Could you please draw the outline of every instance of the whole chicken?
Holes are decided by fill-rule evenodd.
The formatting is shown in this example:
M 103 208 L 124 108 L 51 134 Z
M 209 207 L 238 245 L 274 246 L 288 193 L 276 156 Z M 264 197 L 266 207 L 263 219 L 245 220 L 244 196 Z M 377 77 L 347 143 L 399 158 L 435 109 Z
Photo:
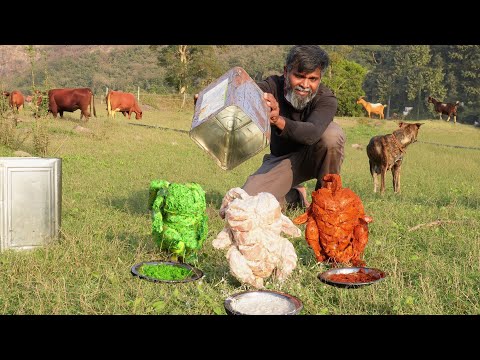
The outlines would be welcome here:
M 323 179 L 323 187 L 312 193 L 312 202 L 306 212 L 293 220 L 293 224 L 300 224 L 307 223 L 305 233 L 306 241 L 313 250 L 318 262 L 328 262 L 350 264 L 357 266 L 366 266 L 361 257 L 368 241 L 368 224 L 374 220 L 365 214 L 363 205 L 359 197 L 351 189 L 343 188 L 340 176 L 336 174 L 326 174 Z
M 228 249 L 226 255 L 232 275 L 237 278 L 240 282 L 249 284 L 256 288 L 264 288 L 264 279 L 274 274 L 279 281 L 284 281 L 297 265 L 297 256 L 292 243 L 280 235 L 282 232 L 288 235 L 296 237 L 301 236 L 301 231 L 287 217 L 282 214 L 280 205 L 272 194 L 263 192 L 251 197 L 242 188 L 233 188 L 224 197 L 219 214 L 226 222 L 224 228 L 213 241 L 212 245 L 218 249 Z

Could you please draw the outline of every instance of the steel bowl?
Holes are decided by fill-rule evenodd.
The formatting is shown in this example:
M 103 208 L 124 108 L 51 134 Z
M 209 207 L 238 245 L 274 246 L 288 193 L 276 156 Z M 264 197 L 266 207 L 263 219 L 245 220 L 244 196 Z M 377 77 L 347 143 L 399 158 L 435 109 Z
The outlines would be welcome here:
M 318 275 L 319 280 L 327 284 L 338 287 L 347 288 L 356 288 L 364 286 L 373 284 L 383 280 L 386 275 L 384 271 L 375 268 L 359 267 L 346 267 L 342 268 L 334 268 L 326 271 Z M 361 269 L 367 274 L 371 275 L 376 278 L 372 281 L 362 282 L 341 282 L 336 280 L 332 280 L 332 275 L 341 274 L 351 274 L 359 272 Z
M 137 276 L 142 279 L 158 283 L 184 283 L 198 280 L 204 276 L 204 274 L 201 270 L 196 268 L 191 265 L 184 263 L 168 261 L 146 261 L 148 262 L 143 262 L 136 264 L 132 266 L 131 271 L 132 275 Z M 170 280 L 164 279 L 166 280 L 150 277 L 141 273 L 140 274 L 140 269 L 143 264 L 154 265 L 162 265 L 177 266 L 185 268 L 192 271 L 192 275 L 191 276 L 181 280 Z
M 303 307 L 302 302 L 297 298 L 288 294 L 271 290 L 257 290 L 253 291 L 245 291 L 229 296 L 224 302 L 224 306 L 227 314 L 232 315 L 294 315 L 299 314 Z

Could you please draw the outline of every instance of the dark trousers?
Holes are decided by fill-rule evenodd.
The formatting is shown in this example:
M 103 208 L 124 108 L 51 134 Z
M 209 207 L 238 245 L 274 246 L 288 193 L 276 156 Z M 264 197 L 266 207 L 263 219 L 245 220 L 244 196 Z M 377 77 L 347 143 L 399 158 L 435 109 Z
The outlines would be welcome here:
M 252 197 L 260 192 L 268 192 L 274 195 L 283 208 L 287 204 L 293 203 L 298 201 L 299 196 L 298 191 L 292 188 L 310 179 L 317 179 L 315 190 L 321 188 L 323 176 L 330 173 L 339 174 L 344 157 L 344 148 L 346 137 L 342 128 L 334 122 L 331 122 L 318 142 L 309 146 L 305 146 L 299 151 L 281 156 L 277 157 L 270 154 L 265 155 L 261 166 L 256 172 L 248 177 L 242 188 Z

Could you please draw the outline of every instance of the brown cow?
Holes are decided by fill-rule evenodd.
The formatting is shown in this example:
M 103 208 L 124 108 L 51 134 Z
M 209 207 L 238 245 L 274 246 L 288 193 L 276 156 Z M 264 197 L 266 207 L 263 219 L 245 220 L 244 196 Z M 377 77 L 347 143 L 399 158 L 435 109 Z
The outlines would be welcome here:
M 43 100 L 43 96 L 47 96 L 48 95 L 46 91 L 35 90 L 34 92 L 34 96 L 36 100 L 35 99 L 35 104 L 37 108 L 41 105 Z M 34 100 L 32 97 L 32 101 Z
M 60 89 L 52 89 L 48 91 L 49 108 L 48 111 L 52 113 L 55 119 L 59 113 L 61 118 L 63 118 L 63 112 L 73 112 L 79 109 L 81 110 L 80 120 L 84 115 L 86 119 L 86 122 L 91 115 L 87 108 L 90 104 L 90 112 L 93 106 L 93 114 L 96 118 L 96 111 L 94 101 L 94 94 L 90 88 L 64 88 Z
M 10 93 L 10 106 L 18 112 L 20 107 L 23 106 L 24 106 L 24 97 L 22 93 L 19 91 L 15 90 Z
M 10 107 L 11 107 L 18 112 L 20 107 L 25 105 L 24 104 L 24 97 L 22 93 L 19 91 L 15 90 L 11 92 L 5 91 L 1 92 L 5 97 L 9 97 L 9 103 Z
M 110 90 L 107 95 L 107 100 L 106 98 L 108 115 L 115 119 L 115 112 L 122 112 L 125 117 L 128 112 L 128 118 L 131 119 L 131 113 L 135 112 L 136 116 L 135 117 L 136 120 L 142 119 L 142 111 L 134 95 L 130 93 L 125 93 L 120 91 L 116 91 Z

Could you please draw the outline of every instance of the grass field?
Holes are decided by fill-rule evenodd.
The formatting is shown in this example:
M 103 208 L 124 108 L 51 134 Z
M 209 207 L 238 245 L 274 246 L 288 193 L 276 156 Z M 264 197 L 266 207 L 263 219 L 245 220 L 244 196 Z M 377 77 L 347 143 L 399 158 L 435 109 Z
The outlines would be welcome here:
M 97 104 L 98 118 L 92 118 L 86 123 L 79 120 L 80 112 L 66 113 L 65 119 L 48 119 L 44 125 L 48 132 L 48 147 L 45 157 L 62 157 L 62 215 L 61 238 L 46 246 L 30 251 L 5 251 L 0 256 L 0 314 L 226 314 L 222 303 L 230 295 L 248 289 L 230 275 L 225 253 L 212 247 L 211 242 L 224 226 L 218 212 L 223 195 L 231 188 L 243 185 L 246 177 L 258 167 L 266 150 L 230 171 L 223 170 L 183 132 L 133 125 L 140 123 L 168 129 L 190 130 L 192 111 L 144 111 L 144 119 L 138 121 L 118 115 L 115 120 L 107 119 L 104 105 Z M 366 145 L 372 135 L 391 133 L 397 126 L 396 122 L 361 118 L 337 118 L 347 134 L 346 156 L 342 170 L 343 185 L 357 193 L 362 200 L 367 214 L 374 218 L 364 256 L 368 266 L 379 268 L 387 273 L 385 280 L 376 284 L 356 289 L 335 288 L 320 282 L 316 275 L 328 268 L 317 262 L 303 237 L 291 239 L 298 256 L 298 266 L 284 284 L 269 279 L 266 288 L 286 292 L 301 299 L 304 306 L 301 314 L 480 314 L 480 308 L 480 128 L 438 120 L 424 121 L 417 142 L 409 147 L 402 168 L 401 194 L 393 195 L 391 173 L 387 174 L 387 188 L 384 197 L 374 193 L 365 150 L 356 150 L 351 144 Z M 209 235 L 199 255 L 198 267 L 206 274 L 202 280 L 181 284 L 158 284 L 142 280 L 130 274 L 131 266 L 142 261 L 169 259 L 152 241 L 150 214 L 147 209 L 148 187 L 153 179 L 164 179 L 173 182 L 198 182 L 206 192 Z M 0 156 L 13 156 L 14 149 L 34 154 L 35 146 L 30 135 L 19 149 L 0 146 Z M 17 132 L 32 130 L 34 120 L 27 111 L 21 112 Z M 72 130 L 77 125 L 89 128 L 92 133 L 78 133 Z M 428 224 L 440 220 L 438 224 L 409 230 L 418 225 Z M 308 192 L 314 191 L 315 181 L 308 181 Z M 300 213 L 286 212 L 291 219 Z

